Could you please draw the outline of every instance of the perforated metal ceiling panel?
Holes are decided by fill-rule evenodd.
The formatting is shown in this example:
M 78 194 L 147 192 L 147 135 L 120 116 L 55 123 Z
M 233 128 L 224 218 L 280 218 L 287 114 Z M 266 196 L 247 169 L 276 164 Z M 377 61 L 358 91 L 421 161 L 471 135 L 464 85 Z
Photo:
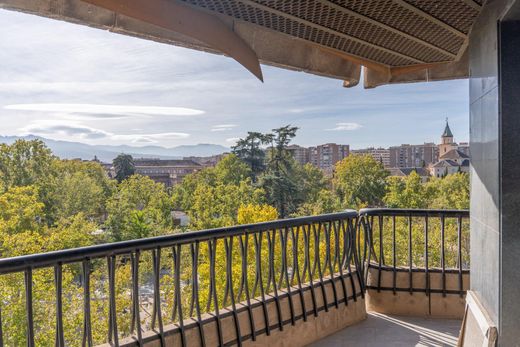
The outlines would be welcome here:
M 219 13 L 260 26 L 369 61 L 392 67 L 455 61 L 460 57 L 465 47 L 464 42 L 480 9 L 482 3 L 472 0 L 283 0 L 181 0 L 190 5 Z

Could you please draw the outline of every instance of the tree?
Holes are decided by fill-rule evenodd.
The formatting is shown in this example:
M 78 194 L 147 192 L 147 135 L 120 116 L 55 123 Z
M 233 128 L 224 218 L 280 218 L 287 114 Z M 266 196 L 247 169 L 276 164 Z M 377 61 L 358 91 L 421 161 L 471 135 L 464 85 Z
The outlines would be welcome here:
M 265 168 L 264 162 L 265 160 L 265 153 L 262 149 L 261 146 L 266 143 L 267 139 L 264 134 L 257 132 L 248 132 L 247 138 L 239 139 L 236 143 L 236 145 L 232 147 L 233 153 L 244 162 L 248 165 L 251 170 L 251 178 L 253 182 L 256 182 L 259 175 Z
M 403 178 L 394 176 L 388 177 L 388 182 L 387 191 L 384 200 L 386 206 L 394 208 L 415 208 L 413 209 L 427 208 L 430 200 L 430 195 L 426 185 L 422 183 L 421 177 L 414 171 L 408 176 Z
M 333 181 L 333 185 L 342 203 L 344 208 L 357 208 L 369 206 L 373 207 L 382 205 L 384 194 L 385 196 L 386 180 L 389 174 L 380 163 L 367 154 L 362 156 L 350 156 L 337 163 L 335 169 L 335 175 Z
M 431 197 L 429 200 L 428 208 L 437 209 L 469 209 L 470 199 L 470 187 L 469 174 L 462 172 L 453 174 L 440 178 L 433 178 L 426 184 L 426 188 Z
M 11 235 L 26 231 L 36 231 L 40 226 L 40 222 L 42 218 L 44 205 L 38 199 L 38 190 L 33 186 L 27 186 L 25 187 L 13 187 L 3 194 L 0 195 L 0 233 Z
M 118 182 L 121 182 L 135 173 L 135 166 L 132 155 L 122 153 L 117 156 L 113 161 L 113 165 L 116 173 L 116 178 Z
M 51 164 L 56 158 L 41 140 L 28 140 L 18 139 L 12 145 L 0 144 L 0 174 L 1 186 L 4 191 L 14 186 L 26 186 L 36 184 L 47 176 L 51 174 Z
M 280 217 L 284 218 L 295 211 L 297 207 L 298 195 L 298 188 L 295 179 L 295 162 L 291 154 L 287 149 L 290 142 L 296 135 L 298 128 L 289 125 L 279 128 L 273 129 L 273 133 L 266 135 L 266 139 L 271 143 L 268 154 L 268 163 L 266 172 L 261 176 L 260 185 L 266 192 L 268 203 L 276 207 Z
M 216 180 L 224 184 L 232 184 L 237 185 L 244 180 L 251 176 L 251 170 L 248 165 L 242 162 L 235 154 L 231 154 L 226 156 L 215 166 L 214 171 Z
M 248 224 L 257 223 L 274 220 L 278 218 L 277 212 L 275 208 L 269 205 L 263 204 L 258 205 L 256 204 L 247 204 L 239 207 L 238 211 L 237 220 L 237 224 Z
M 81 212 L 86 218 L 93 219 L 100 221 L 104 218 L 106 211 L 106 202 L 115 188 L 115 182 L 109 178 L 100 164 L 93 162 L 84 162 L 78 161 L 65 160 L 59 161 L 55 164 L 57 174 L 51 195 L 53 211 L 50 219 L 55 220 L 62 218 L 69 218 Z
M 145 176 L 138 175 L 134 175 L 121 182 L 114 193 L 107 201 L 107 209 L 108 217 L 105 224 L 112 240 L 116 241 L 167 234 L 173 232 L 173 221 L 171 216 L 172 206 L 170 198 L 166 192 L 164 185 L 157 183 Z

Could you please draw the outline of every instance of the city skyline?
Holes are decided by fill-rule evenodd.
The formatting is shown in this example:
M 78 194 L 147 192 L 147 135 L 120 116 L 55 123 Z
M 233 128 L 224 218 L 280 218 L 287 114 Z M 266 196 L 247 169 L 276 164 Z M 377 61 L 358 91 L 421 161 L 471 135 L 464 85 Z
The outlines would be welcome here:
M 342 88 L 342 81 L 264 66 L 265 84 L 260 83 L 244 69 L 229 58 L 109 33 L 104 31 L 28 15 L 0 10 L 0 20 L 7 35 L 0 39 L 0 58 L 3 64 L 0 75 L 0 120 L 4 120 L 1 135 L 18 135 L 32 134 L 52 139 L 97 144 L 158 145 L 168 147 L 188 144 L 211 143 L 230 147 L 237 138 L 246 136 L 247 131 L 268 132 L 274 128 L 290 124 L 300 127 L 294 143 L 305 147 L 327 143 L 349 144 L 353 150 L 369 147 L 388 147 L 405 143 L 437 142 L 446 117 L 450 117 L 450 124 L 460 142 L 466 142 L 469 136 L 467 80 L 402 85 L 365 90 L 360 86 L 349 89 Z

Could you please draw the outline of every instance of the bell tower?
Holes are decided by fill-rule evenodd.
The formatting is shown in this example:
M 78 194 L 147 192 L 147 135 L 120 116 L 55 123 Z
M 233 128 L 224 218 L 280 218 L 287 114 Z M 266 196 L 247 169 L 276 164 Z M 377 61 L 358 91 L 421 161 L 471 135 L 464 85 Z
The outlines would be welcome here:
M 439 156 L 441 157 L 452 149 L 455 148 L 454 138 L 448 123 L 448 118 L 446 118 L 446 125 L 443 133 L 441 137 L 441 143 L 439 146 Z

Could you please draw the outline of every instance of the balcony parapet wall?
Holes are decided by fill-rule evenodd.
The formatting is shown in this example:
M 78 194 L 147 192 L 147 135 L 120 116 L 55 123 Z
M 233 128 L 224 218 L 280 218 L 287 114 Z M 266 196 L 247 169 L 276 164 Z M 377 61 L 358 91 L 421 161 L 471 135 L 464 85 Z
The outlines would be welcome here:
M 267 316 L 264 312 L 263 305 L 261 298 L 256 298 L 251 300 L 253 324 L 250 320 L 246 301 L 236 304 L 237 318 L 243 346 L 302 346 L 313 342 L 366 319 L 366 307 L 363 293 L 357 272 L 350 274 L 325 278 L 322 286 L 320 282 L 308 283 L 302 286 L 302 291 L 306 313 L 305 318 L 302 307 L 298 287 L 292 287 L 289 295 L 287 290 L 278 291 L 278 304 L 280 308 L 281 318 L 277 312 L 277 300 L 273 294 L 267 295 L 265 300 Z M 223 342 L 226 346 L 237 345 L 236 327 L 231 306 L 220 311 L 220 322 L 223 335 Z M 217 319 L 214 314 L 204 314 L 202 319 L 205 346 L 218 346 Z M 200 331 L 197 322 L 192 319 L 184 320 L 185 342 L 186 346 L 202 347 Z M 164 346 L 181 346 L 181 330 L 179 324 L 172 324 L 164 327 Z M 153 331 L 143 334 L 143 342 L 145 347 L 157 347 L 161 346 L 159 335 Z M 121 347 L 136 347 L 140 345 L 134 338 L 128 338 L 120 342 Z M 289 300 L 291 300 L 294 312 L 294 325 L 292 321 Z M 252 339 L 251 326 L 255 328 L 255 340 Z M 347 297 L 344 296 L 343 285 L 347 290 Z M 269 321 L 269 334 L 266 328 L 266 321 Z M 110 343 L 99 347 L 110 347 Z

